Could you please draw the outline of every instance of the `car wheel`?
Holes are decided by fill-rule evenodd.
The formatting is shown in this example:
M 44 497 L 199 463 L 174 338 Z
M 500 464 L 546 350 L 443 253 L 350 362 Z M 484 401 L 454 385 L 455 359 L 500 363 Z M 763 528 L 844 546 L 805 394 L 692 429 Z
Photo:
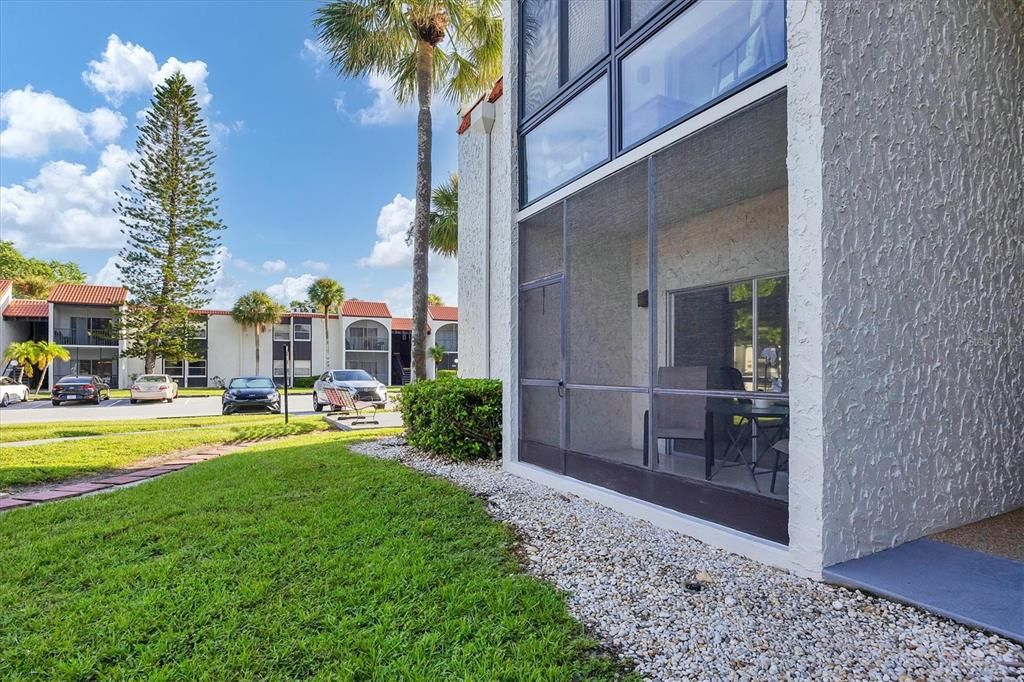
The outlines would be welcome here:
M 315 412 L 322 412 L 324 406 L 320 403 L 318 397 L 314 391 L 313 398 L 313 408 Z
M 58 400 L 53 400 L 51 402 L 53 406 L 58 406 L 60 405 L 60 401 Z
M 134 404 L 133 405 L 138 403 L 138 400 L 136 399 L 130 399 L 130 404 Z
M 226 408 L 222 409 L 222 416 L 228 416 L 232 413 L 227 409 Z
M 102 401 L 102 396 L 98 393 L 91 402 L 95 405 L 99 405 Z
M 9 394 L 5 393 L 0 396 L 0 407 L 8 407 L 10 403 L 10 398 Z

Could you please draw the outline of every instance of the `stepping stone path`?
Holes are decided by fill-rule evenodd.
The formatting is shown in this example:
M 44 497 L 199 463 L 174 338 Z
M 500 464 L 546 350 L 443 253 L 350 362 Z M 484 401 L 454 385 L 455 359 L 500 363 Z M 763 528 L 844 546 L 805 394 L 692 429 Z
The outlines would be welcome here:
M 208 446 L 184 452 L 170 461 L 146 468 L 124 471 L 114 475 L 102 476 L 95 479 L 63 484 L 56 484 L 52 488 L 16 493 L 0 498 L 0 512 L 46 502 L 66 499 L 92 493 L 105 492 L 178 471 L 202 462 L 235 452 L 265 439 L 258 441 L 250 441 L 237 444 L 210 447 Z

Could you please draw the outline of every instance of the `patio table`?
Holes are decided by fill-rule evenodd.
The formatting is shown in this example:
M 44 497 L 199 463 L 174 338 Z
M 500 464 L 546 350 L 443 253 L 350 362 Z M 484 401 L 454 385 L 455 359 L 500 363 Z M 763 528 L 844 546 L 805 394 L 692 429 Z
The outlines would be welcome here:
M 762 406 L 757 406 L 747 399 L 709 398 L 706 405 L 705 472 L 705 480 L 712 480 L 715 456 L 714 433 L 714 416 L 741 417 L 744 421 L 743 428 L 739 437 L 726 449 L 726 455 L 735 448 L 741 450 L 746 442 L 754 439 L 752 425 L 764 419 L 779 420 L 789 420 L 789 404 L 773 404 Z M 758 452 L 753 452 L 752 464 L 757 464 Z

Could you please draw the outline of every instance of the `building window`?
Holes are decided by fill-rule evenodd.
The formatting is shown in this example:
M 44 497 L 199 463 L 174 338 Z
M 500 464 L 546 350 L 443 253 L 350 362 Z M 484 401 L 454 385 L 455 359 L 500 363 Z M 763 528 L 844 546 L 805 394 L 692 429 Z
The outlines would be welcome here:
M 184 376 L 184 362 L 180 360 L 176 361 L 164 363 L 164 372 L 170 376 L 179 378 Z
M 295 360 L 293 364 L 294 366 L 294 377 L 305 377 L 312 376 L 312 364 L 310 360 Z
M 456 325 L 448 325 L 438 330 L 435 339 L 435 345 L 444 347 L 447 353 L 458 353 L 458 330 Z
M 311 341 L 311 325 L 307 323 L 296 323 L 293 327 L 293 339 L 296 341 Z
M 666 0 L 621 0 L 621 29 L 623 33 L 640 24 L 660 6 L 664 4 Z
M 286 342 L 291 340 L 291 329 L 289 324 L 275 324 L 273 327 L 273 341 L 282 341 Z
M 191 339 L 196 340 L 205 340 L 207 337 L 207 325 L 205 320 L 191 323 L 189 329 Z
M 605 1 L 585 0 L 569 0 L 567 7 L 567 25 L 568 79 L 573 79 L 585 72 L 598 59 L 607 53 L 608 47 L 608 5 Z
M 782 0 L 734 0 L 713 2 L 702 0 L 672 21 L 621 61 L 622 148 L 627 148 L 678 121 L 722 95 L 734 90 L 781 63 L 785 57 L 785 20 Z
M 283 377 L 285 367 L 283 359 L 275 359 L 273 362 L 273 377 Z
M 206 366 L 206 360 L 195 360 L 188 362 L 188 376 L 193 377 L 201 377 L 206 376 L 207 371 Z
M 567 104 L 524 136 L 526 192 L 527 201 L 531 201 L 582 174 L 609 158 L 608 77 L 604 76 L 576 96 Z

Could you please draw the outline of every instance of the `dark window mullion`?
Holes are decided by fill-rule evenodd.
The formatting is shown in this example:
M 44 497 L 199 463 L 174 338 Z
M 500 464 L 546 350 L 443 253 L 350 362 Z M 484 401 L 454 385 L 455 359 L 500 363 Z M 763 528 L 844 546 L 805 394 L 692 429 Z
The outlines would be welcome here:
M 565 85 L 568 80 L 569 45 L 568 44 L 568 0 L 559 0 L 559 40 L 559 88 Z

